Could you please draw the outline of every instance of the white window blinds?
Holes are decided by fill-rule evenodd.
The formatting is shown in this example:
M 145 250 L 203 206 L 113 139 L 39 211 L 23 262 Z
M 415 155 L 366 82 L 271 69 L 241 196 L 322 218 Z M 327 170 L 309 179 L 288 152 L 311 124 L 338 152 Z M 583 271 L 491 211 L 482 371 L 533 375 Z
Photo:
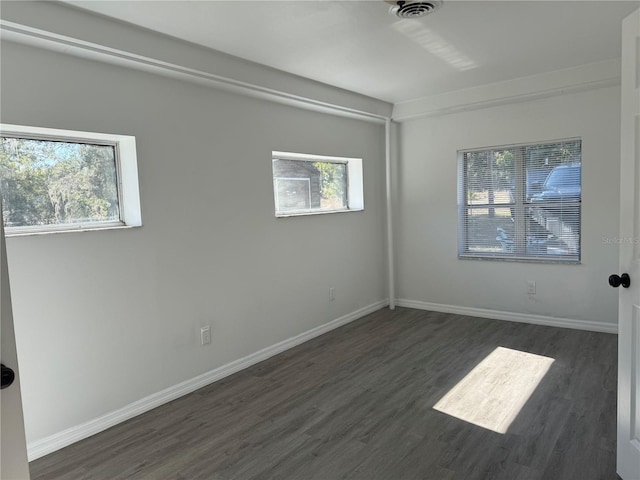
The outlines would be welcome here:
M 581 139 L 572 139 L 538 144 L 515 145 L 463 151 L 459 152 L 458 195 L 459 219 L 459 257 L 541 261 L 580 262 L 581 200 Z

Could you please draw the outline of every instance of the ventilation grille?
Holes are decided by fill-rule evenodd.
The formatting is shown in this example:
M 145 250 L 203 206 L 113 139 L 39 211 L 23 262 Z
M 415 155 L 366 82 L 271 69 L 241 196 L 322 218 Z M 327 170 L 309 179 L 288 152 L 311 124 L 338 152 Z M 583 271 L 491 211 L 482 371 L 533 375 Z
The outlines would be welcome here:
M 416 18 L 424 16 L 434 12 L 442 6 L 442 2 L 437 0 L 423 1 L 398 1 L 396 6 L 391 7 L 390 12 L 400 18 Z

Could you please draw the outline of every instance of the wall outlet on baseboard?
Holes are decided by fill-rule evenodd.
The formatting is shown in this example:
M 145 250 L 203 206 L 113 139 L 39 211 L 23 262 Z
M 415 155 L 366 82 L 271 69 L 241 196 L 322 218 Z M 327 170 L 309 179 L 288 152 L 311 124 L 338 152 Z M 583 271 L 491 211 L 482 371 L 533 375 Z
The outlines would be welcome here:
M 211 330 L 210 325 L 206 325 L 208 326 L 201 327 L 200 334 L 201 345 L 211 344 Z
M 528 282 L 527 280 L 527 293 L 530 295 L 535 295 L 536 293 L 536 282 L 534 281 L 529 280 Z

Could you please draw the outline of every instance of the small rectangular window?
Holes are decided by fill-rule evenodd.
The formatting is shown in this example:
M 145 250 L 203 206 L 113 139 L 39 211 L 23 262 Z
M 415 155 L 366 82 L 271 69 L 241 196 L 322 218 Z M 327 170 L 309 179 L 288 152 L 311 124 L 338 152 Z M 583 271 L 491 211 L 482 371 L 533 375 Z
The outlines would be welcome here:
M 0 187 L 3 203 L 2 211 L 7 235 L 105 228 L 140 225 L 140 219 L 134 137 L 100 134 L 8 125 L 1 125 L 0 130 Z
M 272 152 L 272 166 L 275 209 L 276 216 L 289 216 L 350 211 L 363 209 L 362 186 L 362 163 L 361 159 L 322 156 L 281 152 Z
M 464 151 L 459 152 L 458 198 L 459 212 L 459 256 L 469 258 L 502 259 L 513 259 L 535 261 L 555 261 L 580 263 L 581 223 L 581 141 L 576 139 L 536 144 L 516 145 Z

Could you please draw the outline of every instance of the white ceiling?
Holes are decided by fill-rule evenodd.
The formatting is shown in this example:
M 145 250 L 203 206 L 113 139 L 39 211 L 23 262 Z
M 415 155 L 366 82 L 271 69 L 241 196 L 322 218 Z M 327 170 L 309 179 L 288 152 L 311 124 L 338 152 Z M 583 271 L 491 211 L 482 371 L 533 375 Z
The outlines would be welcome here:
M 620 20 L 639 6 L 638 1 L 475 1 L 447 0 L 439 11 L 420 19 L 401 20 L 388 14 L 389 6 L 381 0 L 353 1 L 98 1 L 71 0 L 66 3 L 288 72 L 394 103 L 496 82 L 620 57 Z

